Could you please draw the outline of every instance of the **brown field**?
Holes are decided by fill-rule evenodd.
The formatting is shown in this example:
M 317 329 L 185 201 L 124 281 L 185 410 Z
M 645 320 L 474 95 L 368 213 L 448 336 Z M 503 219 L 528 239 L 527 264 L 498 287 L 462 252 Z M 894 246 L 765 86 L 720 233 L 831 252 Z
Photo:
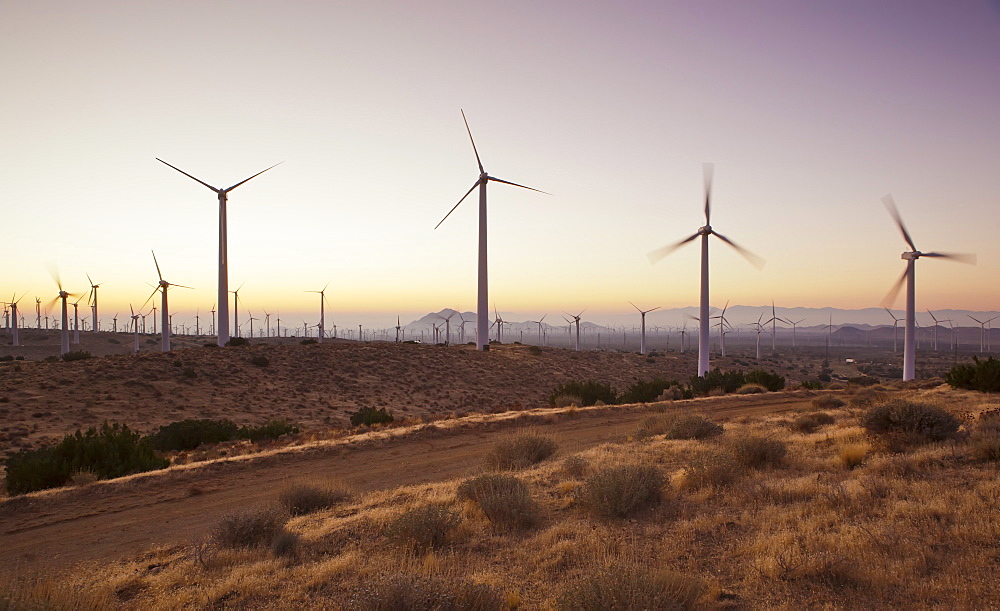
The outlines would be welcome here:
M 5 438 L 9 447 L 30 447 L 101 418 L 125 421 L 144 431 L 184 417 L 228 417 L 243 423 L 285 416 L 302 423 L 304 432 L 272 447 L 225 448 L 158 472 L 27 495 L 0 502 L 2 541 L 0 599 L 47 601 L 52 607 L 189 608 L 215 607 L 430 608 L 607 608 L 606 593 L 622 587 L 633 607 L 651 599 L 673 607 L 990 607 L 1000 600 L 994 569 L 1000 558 L 1000 491 L 996 462 L 984 461 L 964 436 L 946 441 L 889 448 L 858 428 L 861 395 L 851 388 L 833 393 L 848 404 L 820 409 L 815 402 L 823 393 L 804 391 L 718 397 L 634 406 L 553 409 L 541 407 L 553 386 L 565 380 L 594 378 L 623 387 L 637 377 L 683 377 L 691 357 L 585 353 L 548 350 L 537 356 L 516 345 L 482 354 L 460 348 L 328 344 L 321 346 L 259 346 L 233 350 L 191 349 L 164 356 L 117 357 L 67 363 L 0 363 L 3 420 L 28 429 Z M 498 507 L 468 498 L 461 483 L 489 471 L 484 460 L 498 442 L 539 434 L 555 443 L 555 455 L 511 473 L 525 483 L 529 498 L 504 497 Z M 877 402 L 898 395 L 946 407 L 973 429 L 979 412 L 1000 406 L 991 396 L 924 383 L 909 388 L 880 390 Z M 219 520 L 249 508 L 266 508 L 280 533 L 259 546 L 227 548 Z M 330 486 L 354 491 L 330 507 L 290 518 L 279 509 L 279 495 L 304 484 Z M 617 464 L 645 471 L 653 497 L 622 516 L 602 514 L 601 504 L 630 496 L 620 475 L 602 476 L 601 469 Z M 336 429 L 358 405 L 384 406 L 409 419 L 402 426 L 350 432 Z M 724 426 L 723 434 L 701 440 L 665 438 L 661 429 L 676 415 L 695 413 Z M 757 436 L 784 446 L 786 453 L 752 466 L 737 459 Z M 825 414 L 811 431 L 799 416 Z M 247 361 L 266 354 L 272 365 L 259 369 Z M 46 402 L 52 415 L 21 415 Z M 180 378 L 185 367 L 196 368 L 197 378 Z

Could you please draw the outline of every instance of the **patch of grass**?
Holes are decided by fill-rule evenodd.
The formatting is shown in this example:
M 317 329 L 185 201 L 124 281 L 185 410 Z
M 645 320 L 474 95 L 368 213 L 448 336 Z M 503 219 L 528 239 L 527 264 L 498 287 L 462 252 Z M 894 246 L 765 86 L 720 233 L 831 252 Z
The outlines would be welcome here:
M 580 396 L 562 393 L 551 397 L 551 405 L 557 408 L 574 407 L 578 407 L 583 405 L 583 400 Z
M 352 499 L 352 494 L 345 486 L 329 487 L 322 487 L 309 484 L 295 484 L 282 492 L 278 498 L 279 504 L 285 508 L 291 516 L 303 515 L 329 508 Z
M 462 578 L 404 573 L 384 573 L 371 580 L 365 580 L 352 588 L 345 606 L 348 610 L 374 611 L 430 610 L 451 611 L 465 610 L 472 611 L 498 611 L 507 608 L 499 591 L 493 586 L 473 582 Z
M 837 396 L 830 394 L 825 394 L 813 399 L 812 404 L 816 409 L 836 409 L 844 406 L 845 402 Z
M 564 459 L 562 463 L 562 471 L 571 477 L 582 477 L 589 471 L 589 462 L 581 456 L 577 455 L 573 455 Z
M 277 536 L 284 531 L 284 526 L 288 517 L 274 508 L 257 508 L 230 514 L 223 517 L 213 530 L 212 539 L 222 547 L 232 549 L 245 549 L 270 546 Z
M 780 440 L 767 436 L 750 434 L 737 437 L 732 439 L 729 444 L 729 449 L 736 463 L 741 466 L 748 469 L 760 469 L 779 466 L 781 465 L 787 452 L 786 444 Z
M 804 414 L 797 417 L 789 423 L 789 427 L 796 432 L 807 434 L 814 432 L 822 426 L 832 424 L 836 421 L 834 417 L 824 412 Z
M 639 464 L 621 464 L 602 468 L 587 478 L 578 491 L 578 502 L 591 514 L 600 517 L 612 517 L 623 518 L 646 506 L 660 502 L 664 480 L 661 471 L 654 466 Z
M 519 433 L 506 436 L 497 441 L 484 458 L 484 463 L 488 468 L 500 470 L 522 469 L 538 463 L 553 455 L 557 448 L 557 443 L 550 436 L 532 433 Z
M 702 580 L 668 572 L 655 572 L 643 567 L 627 564 L 619 564 L 591 571 L 568 586 L 558 598 L 559 609 L 590 611 L 630 611 L 636 609 L 681 610 L 694 608 L 707 589 Z
M 742 476 L 742 470 L 730 455 L 725 453 L 714 452 L 691 459 L 684 467 L 680 484 L 680 489 L 691 490 L 697 490 L 710 487 L 717 488 L 722 488 L 730 486 L 736 482 Z
M 445 544 L 451 532 L 461 521 L 460 515 L 449 509 L 438 505 L 425 505 L 407 511 L 396 517 L 387 527 L 386 533 L 389 538 L 402 545 L 420 550 L 424 550 L 439 547 Z
M 838 459 L 847 469 L 854 469 L 860 467 L 866 459 L 871 449 L 870 445 L 863 443 L 851 443 L 840 446 L 838 453 Z
M 767 392 L 767 389 L 763 386 L 759 384 L 753 383 L 749 383 L 743 385 L 736 390 L 736 394 L 746 395 L 747 394 L 759 394 Z

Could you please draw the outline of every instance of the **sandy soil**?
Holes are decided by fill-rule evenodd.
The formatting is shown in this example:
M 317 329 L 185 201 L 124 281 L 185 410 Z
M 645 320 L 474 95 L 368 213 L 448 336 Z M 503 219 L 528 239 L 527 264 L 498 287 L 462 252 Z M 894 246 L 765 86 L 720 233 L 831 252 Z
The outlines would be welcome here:
M 223 514 L 258 504 L 273 502 L 277 494 L 293 481 L 338 478 L 362 491 L 439 481 L 476 472 L 482 456 L 497 436 L 514 427 L 535 426 L 557 439 L 562 456 L 602 443 L 620 441 L 635 431 L 649 407 L 591 408 L 572 412 L 544 409 L 459 419 L 386 430 L 279 450 L 272 453 L 182 466 L 113 481 L 29 495 L 0 503 L 0 529 L 4 548 L 0 568 L 5 571 L 52 571 L 86 560 L 109 561 L 133 555 L 154 545 L 188 542 L 206 535 Z M 813 395 L 801 392 L 721 397 L 673 403 L 668 409 L 698 409 L 721 418 L 807 408 Z

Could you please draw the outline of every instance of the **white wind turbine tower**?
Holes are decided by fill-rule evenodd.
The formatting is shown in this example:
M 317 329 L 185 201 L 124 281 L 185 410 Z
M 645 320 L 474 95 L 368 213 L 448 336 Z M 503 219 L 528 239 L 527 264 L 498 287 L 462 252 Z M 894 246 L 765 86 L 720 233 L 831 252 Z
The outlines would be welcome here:
M 88 280 L 91 286 L 91 290 L 88 297 L 88 301 L 90 304 L 92 312 L 92 327 L 94 332 L 99 332 L 97 290 L 101 286 L 98 284 L 95 285 L 87 273 Z
M 938 347 L 937 336 L 938 328 L 942 322 L 953 322 L 949 319 L 945 319 L 941 320 L 937 319 L 931 310 L 927 310 L 934 322 L 935 323 L 933 340 L 934 344 L 934 350 L 938 352 Z
M 760 336 L 762 332 L 763 328 L 763 324 L 761 323 L 763 315 L 763 312 L 759 317 L 758 321 L 752 324 L 754 325 L 756 333 L 756 359 L 760 360 L 761 356 L 760 349 Z
M 138 321 L 140 314 L 135 313 L 134 309 L 133 309 L 131 303 L 130 305 L 131 317 L 133 330 L 134 340 L 133 353 L 138 354 L 140 349 L 139 334 L 139 326 Z
M 725 312 L 728 307 L 728 301 L 727 301 L 719 316 L 710 317 L 719 319 L 719 325 L 720 348 L 722 358 L 726 357 L 725 346 L 725 341 L 724 341 L 726 330 L 724 329 L 728 326 L 732 328 L 725 316 Z
M 225 189 L 216 188 L 168 163 L 157 157 L 157 160 L 205 186 L 217 194 L 219 203 L 219 270 L 218 291 L 219 319 L 217 339 L 219 347 L 224 346 L 229 340 L 228 283 L 227 226 L 227 197 L 229 192 L 252 179 L 284 162 L 274 165 Z
M 701 261 L 701 277 L 699 331 L 699 351 L 697 375 L 703 376 L 709 371 L 709 334 L 710 330 L 709 309 L 709 237 L 713 235 L 732 247 L 758 269 L 763 266 L 763 260 L 740 246 L 728 238 L 716 232 L 710 224 L 711 208 L 711 193 L 713 166 L 705 163 L 704 168 L 705 202 L 705 212 L 706 224 L 694 234 L 676 243 L 651 252 L 648 256 L 652 264 L 667 256 L 679 247 L 700 237 L 702 238 Z
M 488 274 L 487 251 L 487 185 L 490 181 L 502 183 L 543 193 L 543 191 L 490 176 L 484 169 L 473 139 L 463 109 L 462 114 L 477 160 L 480 176 L 470 189 L 434 228 L 438 228 L 474 189 L 479 186 L 479 224 L 478 247 L 478 284 L 477 307 L 477 350 L 489 350 L 488 329 Z
M 325 304 L 326 300 L 325 295 L 325 291 L 329 285 L 329 281 L 321 291 L 304 291 L 307 292 L 316 293 L 320 294 L 321 308 L 321 315 L 318 330 L 318 342 L 322 343 L 325 332 Z
M 113 333 L 117 333 L 117 317 L 118 313 L 116 311 L 116 313 L 112 320 L 113 320 Z
M 61 325 L 60 329 L 61 343 L 61 350 L 60 354 L 64 355 L 70 351 L 68 312 L 67 298 L 75 295 L 63 290 L 59 276 L 57 271 L 52 267 L 50 272 L 59 289 L 58 295 L 50 302 L 53 303 L 57 300 L 61 300 Z
M 158 291 L 162 293 L 161 304 L 161 352 L 170 352 L 170 337 L 171 333 L 170 322 L 170 318 L 168 306 L 168 289 L 172 286 L 183 288 L 191 289 L 192 287 L 170 283 L 164 280 L 155 256 L 155 252 L 151 251 L 153 256 L 159 279 L 158 285 L 150 296 L 145 303 L 147 303 L 153 298 Z
M 646 342 L 645 331 L 646 327 L 645 322 L 645 317 L 647 313 L 660 309 L 663 306 L 660 306 L 644 311 L 630 301 L 627 301 L 641 314 L 641 330 L 640 353 L 642 355 L 646 355 Z
M 245 283 L 244 281 L 235 291 L 230 291 L 234 296 L 233 318 L 234 328 L 238 337 L 240 334 L 238 320 L 238 293 L 242 288 Z M 224 312 L 222 307 L 219 308 L 219 326 L 221 331 L 224 319 Z M 225 312 L 225 322 L 228 326 L 228 312 Z M 228 306 L 228 300 L 226 300 L 226 306 Z M 227 330 L 227 336 L 228 334 L 228 328 Z
M 575 346 L 575 351 L 581 351 L 580 328 L 580 324 L 582 313 L 586 311 L 586 308 L 577 315 L 573 315 L 566 312 L 566 315 L 570 316 L 572 320 L 571 324 L 575 324 L 576 329 Z
M 793 350 L 796 346 L 796 341 L 797 325 L 805 321 L 807 319 L 802 319 L 798 321 L 790 321 L 792 320 L 785 321 L 793 327 Z
M 400 319 L 399 315 L 397 315 L 397 325 L 395 326 L 396 336 L 395 342 L 398 343 L 401 341 L 400 338 L 400 332 L 401 328 Z
M 79 328 L 78 305 L 82 299 L 84 295 L 80 295 L 78 299 L 73 303 L 74 315 L 74 331 L 73 344 L 79 345 L 80 341 L 79 336 Z
M 890 305 L 905 281 L 907 285 L 906 310 L 906 319 L 904 339 L 904 350 L 903 381 L 915 379 L 916 332 L 915 327 L 915 261 L 921 257 L 945 258 L 975 264 L 975 255 L 939 253 L 934 252 L 928 253 L 919 252 L 905 227 L 891 195 L 885 195 L 883 202 L 899 228 L 907 244 L 913 250 L 902 253 L 901 258 L 907 262 L 905 271 L 887 297 L 887 301 Z
M 898 351 L 897 347 L 898 329 L 898 322 L 903 319 L 898 317 L 890 310 L 886 307 L 884 307 L 887 313 L 892 317 L 893 321 L 893 349 L 894 353 Z
M 463 313 L 459 313 L 460 321 L 459 326 L 460 338 L 460 342 L 462 345 L 466 345 L 465 338 L 465 332 L 464 325 L 472 321 L 464 319 Z
M 789 324 L 787 320 L 780 318 L 776 316 L 776 311 L 773 299 L 772 301 L 772 316 L 769 320 L 764 323 L 765 325 L 769 324 L 771 325 L 772 347 L 772 352 L 776 352 L 776 323 L 781 322 Z
M 535 321 L 528 321 L 537 324 L 538 334 L 538 340 L 537 340 L 539 344 L 543 344 L 542 323 L 547 315 L 548 314 L 544 314 L 539 320 Z
M 451 337 L 450 332 L 450 318 L 454 316 L 456 312 L 453 312 L 446 317 L 436 315 L 445 322 L 445 328 L 446 326 L 445 335 L 445 344 L 450 346 L 450 341 Z
M 210 334 L 213 335 L 215 334 L 215 329 L 216 323 L 215 316 L 216 312 L 215 305 L 214 303 L 213 306 L 211 310 L 210 311 L 212 315 L 212 319 L 211 328 Z
M 269 323 L 271 314 L 264 311 L 265 315 L 265 319 L 266 335 L 268 338 L 271 336 L 270 325 Z
M 971 319 L 980 324 L 981 328 L 981 340 L 980 353 L 982 354 L 986 349 L 986 339 L 987 335 L 986 330 L 988 324 L 998 317 L 995 317 L 982 321 L 970 315 L 966 315 Z
M 16 292 L 12 297 L 10 304 L 11 314 L 11 320 L 12 322 L 11 327 L 12 345 L 16 347 L 20 346 L 19 336 L 18 319 L 18 310 L 17 305 L 20 300 L 16 298 Z

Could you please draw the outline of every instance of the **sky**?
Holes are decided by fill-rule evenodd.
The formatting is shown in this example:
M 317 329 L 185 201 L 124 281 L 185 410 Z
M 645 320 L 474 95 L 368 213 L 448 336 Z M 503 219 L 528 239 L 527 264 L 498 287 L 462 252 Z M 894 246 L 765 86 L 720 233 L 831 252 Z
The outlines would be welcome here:
M 468 199 L 437 230 L 433 228 L 477 179 L 478 169 L 460 111 L 464 109 L 485 168 L 491 175 L 546 191 L 550 196 L 496 183 L 489 186 L 490 298 L 507 319 L 535 319 L 545 312 L 580 311 L 603 323 L 635 316 L 627 299 L 644 308 L 693 306 L 698 302 L 699 248 L 691 244 L 652 266 L 645 254 L 694 233 L 703 223 L 702 163 L 715 163 L 712 227 L 767 261 L 760 272 L 717 239 L 711 246 L 712 304 L 876 308 L 903 269 L 904 241 L 880 200 L 891 192 L 920 250 L 977 253 L 976 267 L 925 258 L 917 263 L 917 308 L 998 310 L 1000 161 L 1000 1 L 707 1 L 314 2 L 242 1 L 140 3 L 2 0 L 0 10 L 0 293 L 52 299 L 57 290 L 48 270 L 54 264 L 69 292 L 88 291 L 87 274 L 100 284 L 102 318 L 146 301 L 157 278 L 150 250 L 154 250 L 166 280 L 195 288 L 171 290 L 171 310 L 184 318 L 210 309 L 216 302 L 218 207 L 214 193 L 155 160 L 157 156 L 212 185 L 228 187 L 280 161 L 284 163 L 234 190 L 228 197 L 230 284 L 248 307 L 318 320 L 318 291 L 328 284 L 327 324 L 385 326 L 443 309 L 475 310 L 477 214 L 475 198 Z

